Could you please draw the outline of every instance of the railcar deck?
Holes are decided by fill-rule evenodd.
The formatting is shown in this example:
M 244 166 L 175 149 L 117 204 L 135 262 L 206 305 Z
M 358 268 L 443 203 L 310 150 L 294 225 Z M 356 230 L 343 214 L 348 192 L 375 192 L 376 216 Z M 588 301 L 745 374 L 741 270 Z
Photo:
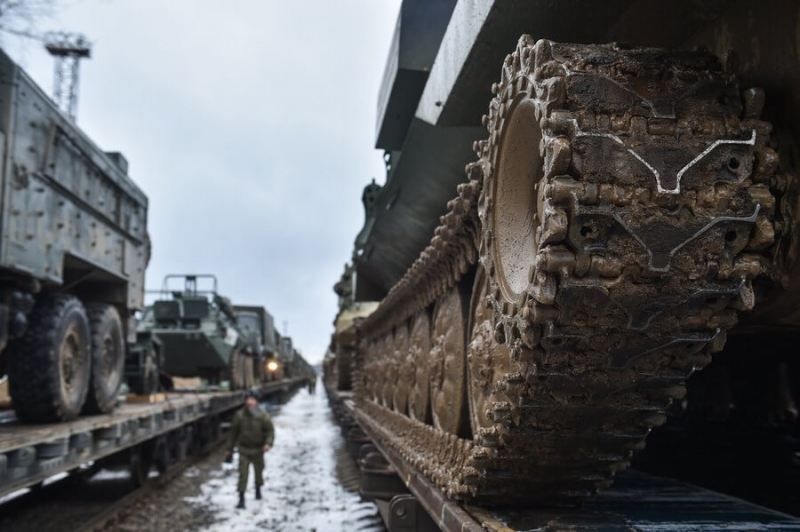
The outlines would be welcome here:
M 72 422 L 37 425 L 22 424 L 9 415 L 0 425 L 0 497 L 20 489 L 34 485 L 53 475 L 73 470 L 84 464 L 101 459 L 206 417 L 223 415 L 244 403 L 245 391 L 233 391 L 169 393 L 164 401 L 146 404 L 124 403 L 111 414 L 81 417 Z M 263 397 L 283 392 L 300 384 L 304 379 L 297 378 L 263 384 L 257 391 Z

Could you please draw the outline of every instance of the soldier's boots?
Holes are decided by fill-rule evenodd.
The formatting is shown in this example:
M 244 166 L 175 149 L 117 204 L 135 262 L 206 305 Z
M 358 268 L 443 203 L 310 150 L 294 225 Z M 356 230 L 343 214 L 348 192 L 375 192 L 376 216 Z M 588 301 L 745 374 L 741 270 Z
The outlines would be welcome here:
M 260 486 L 256 486 L 255 490 L 255 499 L 257 500 L 261 500 L 262 498 L 261 492 L 261 488 Z
M 238 509 L 243 509 L 245 508 L 245 504 L 244 493 L 240 491 L 239 496 L 239 501 L 237 506 L 235 507 Z

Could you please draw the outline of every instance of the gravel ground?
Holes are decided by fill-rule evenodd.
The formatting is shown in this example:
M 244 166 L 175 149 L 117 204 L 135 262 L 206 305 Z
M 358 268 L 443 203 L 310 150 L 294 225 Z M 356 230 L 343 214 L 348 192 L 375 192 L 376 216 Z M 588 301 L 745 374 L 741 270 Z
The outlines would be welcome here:
M 31 532 L 72 532 L 132 490 L 125 473 L 124 478 L 114 472 L 109 473 L 103 472 L 89 482 L 83 482 L 73 478 L 43 488 L 36 494 L 31 494 L 9 502 L 0 507 L 0 531 Z

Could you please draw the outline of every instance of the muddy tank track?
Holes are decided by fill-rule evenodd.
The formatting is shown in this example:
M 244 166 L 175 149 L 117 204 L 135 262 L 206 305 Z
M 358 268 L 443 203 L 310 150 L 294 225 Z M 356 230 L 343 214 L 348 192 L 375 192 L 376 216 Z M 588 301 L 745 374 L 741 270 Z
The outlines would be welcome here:
M 475 144 L 479 160 L 467 167 L 468 182 L 460 186 L 429 246 L 361 327 L 354 386 L 362 424 L 452 497 L 484 503 L 573 502 L 611 483 L 614 472 L 628 467 L 631 453 L 642 448 L 648 431 L 664 422 L 668 404 L 685 396 L 685 379 L 710 361 L 711 353 L 721 350 L 739 311 L 754 307 L 753 278 L 771 275 L 780 224 L 776 225 L 774 186 L 777 156 L 767 145 L 772 127 L 759 119 L 765 95 L 759 90 L 738 91 L 731 58 L 723 66 L 709 53 L 635 49 L 614 45 L 566 45 L 524 38 L 506 61 L 485 121 L 490 137 Z M 469 285 L 464 362 L 471 431 L 430 420 L 416 405 L 396 400 L 412 394 L 424 363 L 432 376 L 437 365 L 412 345 L 408 353 L 391 347 L 409 340 L 406 332 L 394 343 L 395 333 L 432 311 L 447 294 L 463 289 Z

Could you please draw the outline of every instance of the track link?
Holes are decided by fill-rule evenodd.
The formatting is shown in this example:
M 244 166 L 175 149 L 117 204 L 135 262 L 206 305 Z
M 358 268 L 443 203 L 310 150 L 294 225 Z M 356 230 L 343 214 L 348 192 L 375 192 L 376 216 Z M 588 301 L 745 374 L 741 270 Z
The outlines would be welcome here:
M 632 452 L 641 448 L 650 429 L 663 423 L 670 401 L 684 397 L 686 377 L 709 362 L 712 353 L 723 348 L 727 330 L 735 325 L 738 311 L 754 308 L 753 278 L 772 275 L 772 254 L 776 240 L 775 201 L 770 185 L 777 156 L 768 146 L 771 125 L 759 120 L 764 94 L 754 89 L 740 93 L 734 76 L 707 53 L 537 42 L 524 35 L 515 52 L 507 57 L 486 118 L 489 139 L 475 144 L 480 160 L 467 167 L 469 182 L 461 185 L 430 245 L 362 327 L 355 388 L 360 408 L 386 443 L 452 497 L 502 504 L 536 501 L 574 501 L 610 484 L 614 473 L 627 467 Z M 393 410 L 391 403 L 375 401 L 379 386 L 413 386 L 377 369 L 400 362 L 397 356 L 375 346 L 391 342 L 392 330 L 425 311 L 478 265 L 478 256 L 486 274 L 487 294 L 478 294 L 491 309 L 491 335 L 473 335 L 466 357 L 481 357 L 485 370 L 469 377 L 471 386 L 485 386 L 488 426 L 473 427 L 472 437 L 445 433 Z M 500 344 L 507 346 L 510 361 L 495 373 L 491 352 Z

